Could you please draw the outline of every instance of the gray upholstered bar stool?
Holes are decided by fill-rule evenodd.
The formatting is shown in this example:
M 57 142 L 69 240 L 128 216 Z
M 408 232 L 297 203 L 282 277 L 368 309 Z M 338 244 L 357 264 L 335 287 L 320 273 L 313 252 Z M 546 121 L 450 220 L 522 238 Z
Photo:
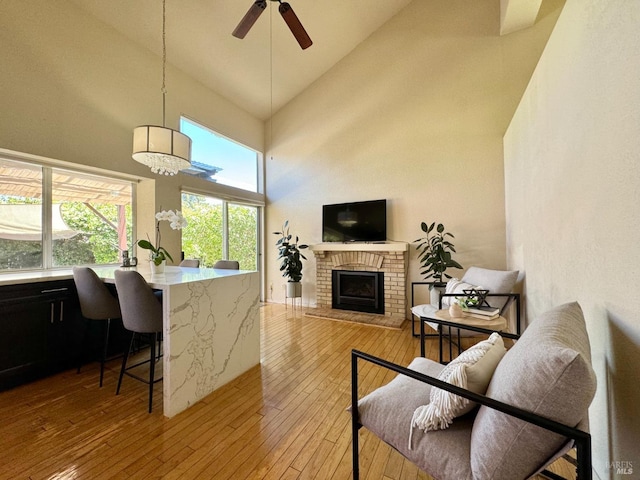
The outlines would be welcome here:
M 200 264 L 200 260 L 198 259 L 183 259 L 179 265 L 181 267 L 199 268 Z
M 153 390 L 154 384 L 163 379 L 155 379 L 156 345 L 162 332 L 163 320 L 162 305 L 152 289 L 138 272 L 125 270 L 115 270 L 115 281 L 121 308 L 124 327 L 132 333 L 131 341 L 124 355 L 117 386 L 116 394 L 119 394 L 124 373 L 149 385 L 149 399 L 148 412 L 152 411 Z M 152 338 L 149 339 L 150 351 L 149 359 L 127 367 L 127 363 L 133 342 L 136 335 L 147 334 Z M 144 379 L 128 371 L 145 363 L 149 363 L 149 380 Z
M 121 318 L 120 306 L 117 299 L 109 290 L 93 270 L 87 267 L 73 267 L 73 273 L 74 281 L 78 295 L 82 315 L 87 319 L 105 321 L 103 342 L 100 363 L 100 388 L 103 384 L 104 368 L 107 357 L 111 319 Z M 77 371 L 79 373 L 81 368 L 82 360 L 82 356 L 80 353 Z M 84 338 L 86 341 L 86 333 L 88 329 L 86 327 Z
M 214 264 L 213 268 L 216 269 L 230 269 L 239 270 L 239 263 L 238 261 L 230 260 L 219 260 Z

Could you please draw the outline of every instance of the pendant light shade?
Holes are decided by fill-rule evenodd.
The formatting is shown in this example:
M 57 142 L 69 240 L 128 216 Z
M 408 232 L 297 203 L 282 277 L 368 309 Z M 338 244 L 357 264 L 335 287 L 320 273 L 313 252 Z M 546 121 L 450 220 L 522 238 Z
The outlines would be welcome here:
M 153 173 L 165 175 L 175 175 L 180 170 L 190 168 L 191 148 L 191 139 L 187 136 L 180 132 L 163 126 L 146 125 L 135 127 L 133 134 L 133 150 L 132 159 L 149 167 Z

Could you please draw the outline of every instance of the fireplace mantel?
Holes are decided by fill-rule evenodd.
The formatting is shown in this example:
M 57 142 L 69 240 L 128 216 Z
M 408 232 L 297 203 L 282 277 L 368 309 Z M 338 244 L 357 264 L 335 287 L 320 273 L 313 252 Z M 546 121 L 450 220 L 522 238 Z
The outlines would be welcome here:
M 405 242 L 396 242 L 389 241 L 385 242 L 347 242 L 349 243 L 336 242 L 322 243 L 308 246 L 313 252 L 335 251 L 378 251 L 397 252 L 408 251 L 409 248 L 409 244 Z
M 406 297 L 406 282 L 408 267 L 408 258 L 409 244 L 405 242 L 398 242 L 389 241 L 377 243 L 352 242 L 346 243 L 322 243 L 309 246 L 316 258 L 316 291 L 318 307 L 331 308 L 332 304 L 332 290 L 331 286 L 333 270 L 345 270 L 379 272 L 384 272 L 384 292 L 385 316 L 407 318 Z

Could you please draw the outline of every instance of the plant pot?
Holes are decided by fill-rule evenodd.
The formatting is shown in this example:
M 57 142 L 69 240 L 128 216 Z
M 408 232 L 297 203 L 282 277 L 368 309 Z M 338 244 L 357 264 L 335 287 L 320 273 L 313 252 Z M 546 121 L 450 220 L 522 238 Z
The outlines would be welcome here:
M 158 265 L 156 265 L 154 261 L 150 261 L 151 273 L 153 275 L 164 274 L 166 262 L 166 260 L 164 260 Z
M 299 282 L 288 282 L 286 285 L 286 297 L 289 298 L 297 298 L 302 296 L 302 284 Z

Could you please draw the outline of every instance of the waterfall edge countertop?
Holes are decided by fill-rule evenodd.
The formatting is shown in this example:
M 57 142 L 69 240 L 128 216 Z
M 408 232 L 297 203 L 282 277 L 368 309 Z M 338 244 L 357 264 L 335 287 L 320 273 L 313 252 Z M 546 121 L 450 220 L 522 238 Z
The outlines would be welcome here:
M 152 275 L 147 264 L 136 267 L 126 267 L 138 271 L 152 287 L 163 291 L 163 411 L 165 416 L 172 417 L 260 363 L 259 273 L 255 271 L 176 267 L 165 267 L 165 274 Z M 52 281 L 73 278 L 71 269 L 53 270 L 0 274 L 0 286 Z M 114 272 L 121 267 L 92 267 L 105 283 L 114 283 Z

